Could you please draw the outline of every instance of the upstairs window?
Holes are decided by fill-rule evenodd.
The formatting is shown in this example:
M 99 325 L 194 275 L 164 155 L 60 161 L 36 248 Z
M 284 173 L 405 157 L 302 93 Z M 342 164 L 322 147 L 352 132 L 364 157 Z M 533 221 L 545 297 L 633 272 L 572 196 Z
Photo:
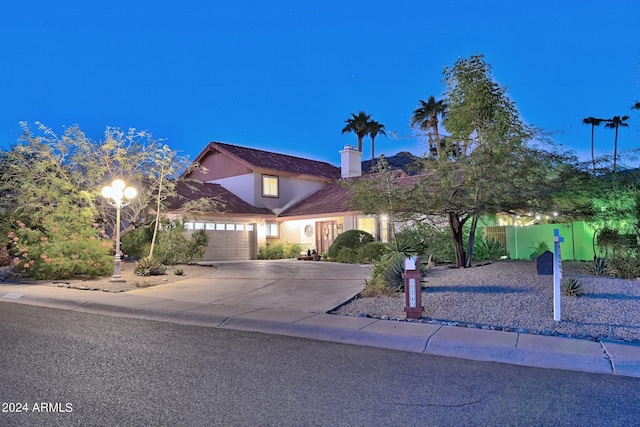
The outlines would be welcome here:
M 279 182 L 277 176 L 266 175 L 262 175 L 262 193 L 263 197 L 272 197 L 276 198 L 279 197 Z

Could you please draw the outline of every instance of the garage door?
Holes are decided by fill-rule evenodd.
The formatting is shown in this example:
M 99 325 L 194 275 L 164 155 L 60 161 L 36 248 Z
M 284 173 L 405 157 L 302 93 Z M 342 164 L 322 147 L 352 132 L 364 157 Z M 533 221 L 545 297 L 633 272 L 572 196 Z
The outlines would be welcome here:
M 243 260 L 255 259 L 257 242 L 256 235 L 256 224 L 220 223 L 206 223 L 204 229 L 208 237 L 208 246 L 203 257 L 203 261 Z

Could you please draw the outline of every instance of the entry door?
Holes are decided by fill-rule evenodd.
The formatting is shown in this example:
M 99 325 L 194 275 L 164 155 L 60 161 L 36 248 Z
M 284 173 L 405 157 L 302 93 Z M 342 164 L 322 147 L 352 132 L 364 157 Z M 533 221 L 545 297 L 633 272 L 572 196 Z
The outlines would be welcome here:
M 321 254 L 325 253 L 329 248 L 333 242 L 335 237 L 336 221 L 324 221 L 316 223 L 316 244 L 318 249 L 318 253 Z

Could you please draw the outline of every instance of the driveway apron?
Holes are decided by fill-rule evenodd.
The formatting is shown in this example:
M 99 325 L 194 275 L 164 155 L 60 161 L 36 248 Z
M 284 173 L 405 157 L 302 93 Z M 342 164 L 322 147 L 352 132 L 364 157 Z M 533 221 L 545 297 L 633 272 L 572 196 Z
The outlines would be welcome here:
M 178 282 L 128 292 L 128 294 L 191 302 L 223 304 L 261 308 L 302 311 L 313 313 L 324 313 L 347 301 L 359 293 L 364 288 L 364 280 L 370 275 L 370 266 L 338 263 L 291 260 L 254 260 L 250 261 L 218 262 L 211 263 L 218 268 L 214 273 L 197 278 L 182 280 Z

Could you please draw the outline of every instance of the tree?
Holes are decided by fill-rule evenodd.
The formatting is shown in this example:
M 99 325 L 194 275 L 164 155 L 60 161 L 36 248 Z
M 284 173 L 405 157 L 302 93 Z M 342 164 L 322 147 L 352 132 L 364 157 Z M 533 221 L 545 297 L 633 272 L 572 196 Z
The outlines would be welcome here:
M 445 99 L 448 111 L 443 123 L 450 136 L 451 143 L 458 147 L 456 156 L 441 156 L 437 162 L 426 162 L 425 177 L 420 184 L 419 190 L 424 214 L 445 214 L 450 229 L 455 250 L 457 267 L 470 266 L 476 228 L 480 215 L 502 211 L 508 203 L 511 209 L 529 204 L 536 194 L 525 194 L 525 190 L 536 193 L 536 187 L 529 185 L 529 174 L 539 174 L 538 152 L 529 149 L 526 143 L 538 133 L 522 121 L 512 100 L 507 96 L 506 88 L 493 81 L 489 66 L 482 55 L 474 55 L 467 59 L 460 59 L 451 67 L 445 67 L 443 80 L 446 88 Z M 465 254 L 463 243 L 464 229 L 467 220 L 471 220 L 467 253 Z
M 592 166 L 593 172 L 595 175 L 595 165 L 594 142 L 594 137 L 595 127 L 600 125 L 606 119 L 601 119 L 592 117 L 588 117 L 583 119 L 582 123 L 585 124 L 591 125 L 591 144 Z
M 614 149 L 613 164 L 613 173 L 616 173 L 617 158 L 618 140 L 618 132 L 620 127 L 626 127 L 630 126 L 625 122 L 631 117 L 624 115 L 626 116 L 615 116 L 606 123 L 605 126 L 606 128 L 615 129 Z
M 636 102 L 631 108 L 632 109 L 640 110 L 640 102 Z
M 356 134 L 358 142 L 358 150 L 362 153 L 362 141 L 365 136 L 369 133 L 369 125 L 371 116 L 367 114 L 363 111 L 359 111 L 357 115 L 351 112 L 351 117 L 344 121 L 348 124 L 342 129 L 342 134 L 352 132 Z
M 433 145 L 435 145 L 435 151 L 438 159 L 441 159 L 441 154 L 442 144 L 440 138 L 438 127 L 439 122 L 438 117 L 439 116 L 444 119 L 446 117 L 447 107 L 443 100 L 436 101 L 434 96 L 432 94 L 426 102 L 422 100 L 418 100 L 420 105 L 413 113 L 411 120 L 412 127 L 417 125 L 424 130 L 430 129 L 433 133 Z
M 375 139 L 378 134 L 386 135 L 384 128 L 385 126 L 377 121 L 371 120 L 368 124 L 367 130 L 369 135 L 371 139 L 372 161 L 372 168 L 375 164 Z
M 65 239 L 65 235 L 52 230 L 76 230 L 80 236 L 100 236 L 99 228 L 106 226 L 112 230 L 122 225 L 116 223 L 114 209 L 98 194 L 103 185 L 118 177 L 138 188 L 139 197 L 122 209 L 123 223 L 127 224 L 122 236 L 135 227 L 151 223 L 148 213 L 151 201 L 161 201 L 173 194 L 174 185 L 180 176 L 179 172 L 188 162 L 187 157 L 181 157 L 147 133 L 129 129 L 126 133 L 114 128 L 107 128 L 104 141 L 97 142 L 89 139 L 76 125 L 66 129 L 60 138 L 50 129 L 37 122 L 39 133 L 32 132 L 26 123 L 22 123 L 23 135 L 19 143 L 0 157 L 3 161 L 0 170 L 0 211 L 10 214 L 13 222 L 5 226 L 16 229 L 16 224 L 24 224 L 20 230 L 43 232 L 47 242 L 53 243 L 53 237 Z M 153 203 L 156 210 L 163 204 Z

